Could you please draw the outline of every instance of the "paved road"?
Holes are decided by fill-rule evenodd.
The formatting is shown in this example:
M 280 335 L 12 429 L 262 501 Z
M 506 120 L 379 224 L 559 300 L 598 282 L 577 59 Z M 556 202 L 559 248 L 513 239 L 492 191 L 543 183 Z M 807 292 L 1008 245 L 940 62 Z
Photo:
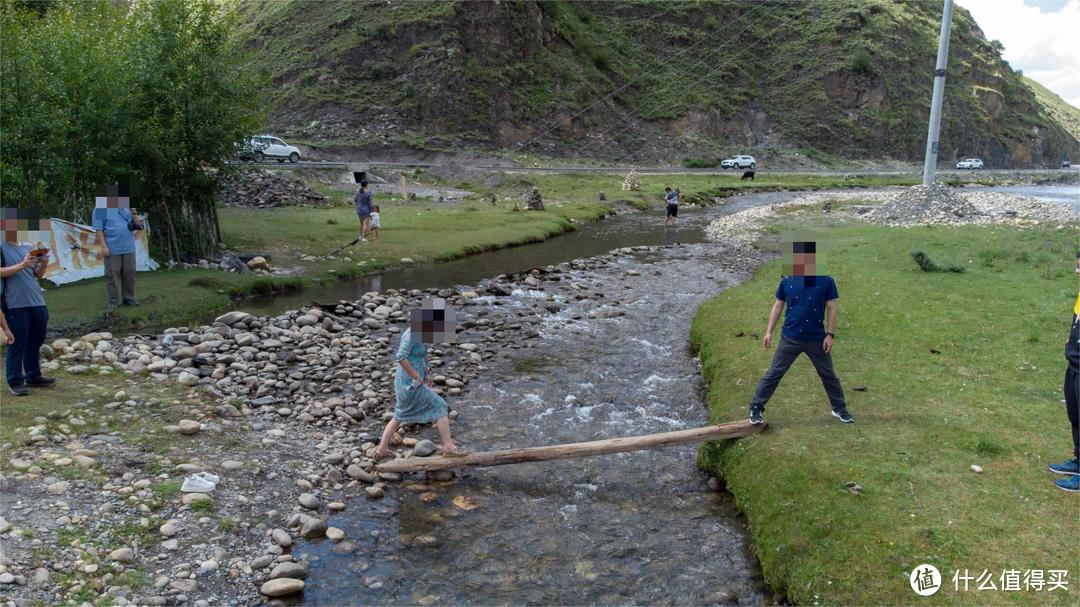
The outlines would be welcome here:
M 721 169 L 715 168 L 693 169 L 681 167 L 590 166 L 532 167 L 484 165 L 471 165 L 471 169 L 498 171 L 517 174 L 542 172 L 551 173 L 600 173 L 625 174 L 635 168 L 639 174 L 702 174 L 706 175 L 737 174 L 741 169 Z M 901 169 L 852 168 L 846 169 L 772 169 L 765 167 L 758 167 L 757 171 L 767 173 L 836 175 L 851 174 L 898 175 L 921 173 L 921 168 Z M 347 169 L 349 164 L 342 162 L 314 161 L 300 161 L 295 163 L 267 161 L 257 165 L 272 168 L 282 168 L 297 169 L 302 168 Z M 965 174 L 974 172 L 996 174 L 1027 173 L 1057 173 L 1063 169 L 984 169 L 975 171 L 948 169 L 939 169 L 938 173 L 950 175 Z M 426 163 L 405 163 L 369 161 L 356 163 L 373 167 L 395 169 L 430 168 L 456 165 L 450 164 Z M 256 163 L 230 161 L 229 164 L 238 164 L 256 167 Z M 1074 166 L 1071 170 L 1080 172 L 1080 165 Z

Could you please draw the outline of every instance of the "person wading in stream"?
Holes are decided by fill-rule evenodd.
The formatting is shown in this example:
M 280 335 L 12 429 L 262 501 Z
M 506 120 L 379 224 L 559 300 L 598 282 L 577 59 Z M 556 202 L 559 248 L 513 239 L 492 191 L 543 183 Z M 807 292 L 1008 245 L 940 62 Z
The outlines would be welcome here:
M 831 353 L 837 322 L 837 306 L 838 294 L 834 279 L 827 275 L 817 275 L 816 242 L 808 240 L 785 242 L 785 254 L 790 254 L 791 263 L 785 265 L 786 272 L 777 289 L 763 340 L 764 348 L 769 349 L 772 342 L 772 333 L 781 314 L 787 306 L 781 337 L 770 367 L 760 379 L 750 404 L 750 423 L 758 424 L 764 423 L 764 409 L 786 372 L 801 353 L 807 354 L 815 368 L 827 393 L 832 409 L 832 415 L 845 423 L 854 423 L 854 418 L 847 410 L 840 381 L 833 368 Z M 822 322 L 828 311 L 828 332 Z
M 426 298 L 420 309 L 414 309 L 410 316 L 410 327 L 403 332 L 395 357 L 397 364 L 394 381 L 396 401 L 392 419 L 385 428 L 375 454 L 375 459 L 380 460 L 395 457 L 389 448 L 392 438 L 402 424 L 425 424 L 434 422 L 442 441 L 443 457 L 460 457 L 466 455 L 466 451 L 457 448 L 453 442 L 451 436 L 447 405 L 444 399 L 432 390 L 433 383 L 427 367 L 427 344 L 453 341 L 455 333 L 453 310 L 447 308 L 445 300 L 440 298 Z

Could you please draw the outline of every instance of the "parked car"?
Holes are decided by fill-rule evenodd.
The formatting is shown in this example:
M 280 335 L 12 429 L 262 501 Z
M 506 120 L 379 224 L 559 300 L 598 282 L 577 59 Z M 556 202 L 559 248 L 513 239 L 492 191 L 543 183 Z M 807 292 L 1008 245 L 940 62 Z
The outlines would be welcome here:
M 752 156 L 746 155 L 737 155 L 722 161 L 721 168 L 725 169 L 729 168 L 742 169 L 748 168 L 752 169 L 756 168 L 756 161 Z
M 969 158 L 961 161 L 957 163 L 956 168 L 959 169 L 984 169 L 984 164 L 982 160 L 977 158 Z
M 268 135 L 259 135 L 247 140 L 242 140 L 236 144 L 237 150 L 237 157 L 242 160 L 249 160 L 260 162 L 267 158 L 274 158 L 283 163 L 287 159 L 293 163 L 298 162 L 300 158 L 300 152 L 298 148 L 288 144 L 279 138 Z
M 1066 159 L 1062 161 L 1061 168 L 1065 169 L 1070 168 L 1071 168 L 1071 164 L 1070 160 Z

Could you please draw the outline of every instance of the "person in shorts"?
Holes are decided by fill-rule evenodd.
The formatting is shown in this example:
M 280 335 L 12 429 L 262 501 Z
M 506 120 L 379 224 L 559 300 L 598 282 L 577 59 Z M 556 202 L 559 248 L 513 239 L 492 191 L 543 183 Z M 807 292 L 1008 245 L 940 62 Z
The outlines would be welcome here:
M 381 226 L 381 222 L 380 209 L 379 205 L 373 205 L 370 217 L 370 229 L 369 233 L 374 241 L 377 243 L 379 239 L 379 233 Z
M 354 200 L 359 223 L 359 236 L 361 241 L 366 241 L 370 224 L 370 218 L 373 208 L 373 197 L 368 188 L 368 183 L 366 180 L 361 182 L 361 187 L 356 194 Z
M 669 187 L 665 187 L 665 198 L 667 203 L 666 212 L 667 212 L 665 225 L 674 225 L 678 214 L 679 194 L 678 190 L 674 191 Z

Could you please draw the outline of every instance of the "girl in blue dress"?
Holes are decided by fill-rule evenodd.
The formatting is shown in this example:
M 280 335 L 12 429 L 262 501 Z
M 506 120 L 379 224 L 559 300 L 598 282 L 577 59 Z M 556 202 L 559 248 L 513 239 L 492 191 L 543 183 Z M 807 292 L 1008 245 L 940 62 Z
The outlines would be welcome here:
M 389 448 L 391 439 L 402 424 L 424 424 L 434 422 L 442 441 L 443 457 L 460 457 L 467 453 L 457 448 L 451 438 L 447 405 L 444 399 L 432 390 L 433 385 L 427 364 L 427 344 L 437 341 L 449 341 L 453 336 L 453 316 L 445 308 L 445 300 L 437 300 L 424 302 L 423 308 L 413 311 L 409 328 L 402 332 L 400 343 L 395 355 L 396 363 L 394 386 L 396 401 L 392 420 L 386 425 L 375 455 L 375 459 L 393 458 L 394 454 Z

